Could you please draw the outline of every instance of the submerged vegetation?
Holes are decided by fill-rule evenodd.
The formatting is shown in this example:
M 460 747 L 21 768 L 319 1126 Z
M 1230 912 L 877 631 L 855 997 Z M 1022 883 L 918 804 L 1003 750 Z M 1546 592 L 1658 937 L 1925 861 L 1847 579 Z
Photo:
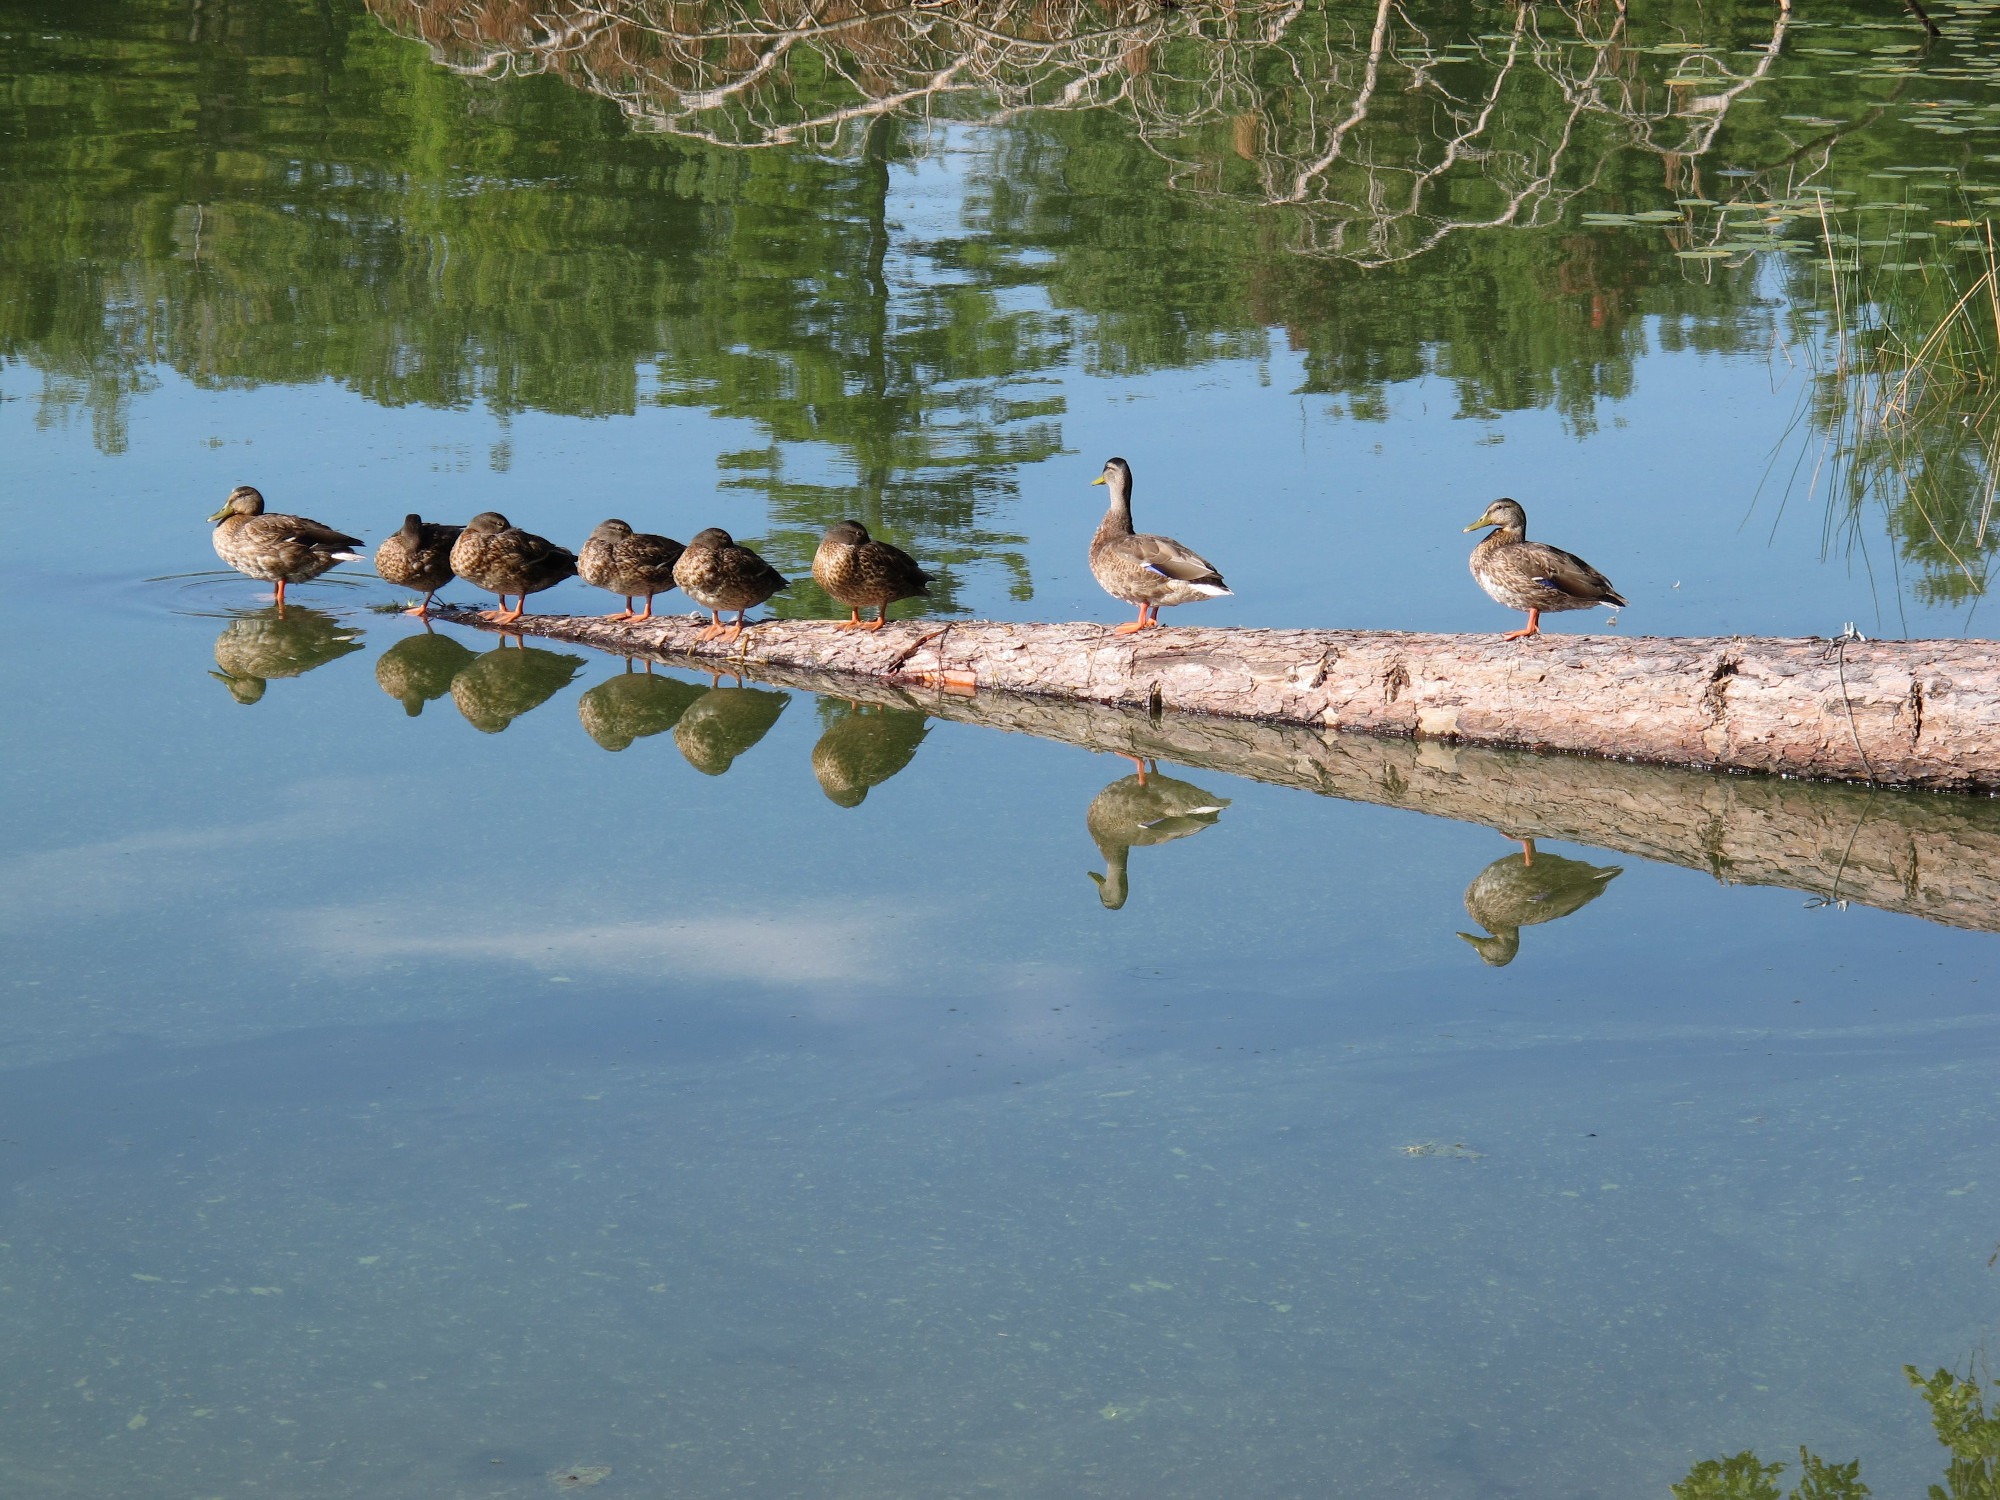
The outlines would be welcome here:
M 1936 1436 L 1949 1455 L 1943 1484 L 1928 1486 L 1927 1500 L 2000 1500 L 2000 1410 L 1989 1414 L 1979 1383 L 1941 1368 L 1927 1377 L 1907 1365 L 1904 1374 L 1928 1406 Z M 1860 1460 L 1833 1464 L 1800 1447 L 1799 1483 L 1787 1491 L 1779 1484 L 1786 1464 L 1760 1460 L 1751 1450 L 1697 1464 L 1682 1482 L 1670 1486 L 1675 1500 L 1862 1500 L 1873 1493 L 1860 1477 Z

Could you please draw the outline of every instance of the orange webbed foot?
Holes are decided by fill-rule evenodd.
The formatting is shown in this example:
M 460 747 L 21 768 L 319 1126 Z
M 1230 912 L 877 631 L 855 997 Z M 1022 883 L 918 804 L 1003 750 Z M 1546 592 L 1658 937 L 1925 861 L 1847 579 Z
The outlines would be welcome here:
M 861 624 L 858 628 L 871 632 L 879 632 L 884 626 L 886 622 L 886 615 L 872 621 Z
M 1145 627 L 1145 621 L 1130 621 L 1115 627 L 1112 633 L 1122 635 L 1135 634 Z
M 1540 634 L 1538 627 L 1529 627 L 1503 634 L 1500 638 L 1504 641 L 1512 641 Z

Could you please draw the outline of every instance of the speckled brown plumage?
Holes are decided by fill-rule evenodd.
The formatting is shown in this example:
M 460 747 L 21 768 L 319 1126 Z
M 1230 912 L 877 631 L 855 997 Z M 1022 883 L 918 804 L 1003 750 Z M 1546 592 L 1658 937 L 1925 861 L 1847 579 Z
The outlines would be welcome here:
M 673 569 L 674 582 L 696 602 L 711 611 L 712 623 L 698 638 L 704 640 L 721 636 L 733 640 L 744 628 L 744 613 L 790 585 L 788 580 L 754 551 L 740 545 L 722 528 L 707 528 L 693 537 Z M 735 611 L 738 617 L 733 627 L 725 629 L 720 618 L 723 611 Z
M 378 575 L 388 582 L 423 593 L 422 601 L 405 612 L 426 618 L 434 593 L 452 579 L 451 552 L 464 528 L 456 525 L 424 522 L 417 513 L 407 514 L 402 527 L 383 541 L 376 550 L 374 562 Z
M 1624 608 L 1627 601 L 1614 590 L 1608 578 L 1581 558 L 1555 547 L 1525 540 L 1525 510 L 1513 499 L 1494 500 L 1480 519 L 1463 529 L 1468 532 L 1490 527 L 1492 532 L 1475 546 L 1468 562 L 1473 575 L 1490 597 L 1508 607 L 1529 613 L 1529 622 L 1524 628 L 1501 637 L 1510 640 L 1539 633 L 1539 613 L 1584 609 L 1599 605 Z
M 252 486 L 239 486 L 231 492 L 220 509 L 208 518 L 214 525 L 213 546 L 223 561 L 240 573 L 276 584 L 276 602 L 282 609 L 287 585 L 313 580 L 343 561 L 359 560 L 361 540 L 304 517 L 280 513 L 266 513 L 262 494 Z
M 588 583 L 624 597 L 626 609 L 605 616 L 610 619 L 651 619 L 654 595 L 674 589 L 674 567 L 686 549 L 680 542 L 659 534 L 636 532 L 621 519 L 607 519 L 595 528 L 578 555 L 577 573 Z M 644 612 L 633 612 L 632 599 L 644 596 Z
M 490 619 L 502 622 L 517 619 L 524 613 L 526 595 L 553 587 L 576 573 L 577 556 L 545 538 L 513 526 L 499 513 L 485 512 L 469 521 L 449 554 L 454 574 L 499 596 L 500 610 L 485 612 Z M 511 612 L 505 606 L 509 594 L 520 596 Z
M 1117 627 L 1117 633 L 1131 633 L 1159 625 L 1158 609 L 1231 594 L 1216 568 L 1188 547 L 1168 537 L 1134 532 L 1130 511 L 1131 469 L 1124 459 L 1113 456 L 1093 484 L 1107 485 L 1111 499 L 1107 511 L 1089 547 L 1089 562 L 1093 576 L 1111 596 L 1140 607 L 1139 619 Z
M 839 628 L 879 630 L 886 623 L 888 604 L 904 599 L 923 596 L 932 579 L 904 550 L 872 538 L 862 523 L 848 519 L 833 526 L 824 534 L 812 562 L 812 577 L 832 599 L 850 608 L 850 619 Z M 870 607 L 878 609 L 878 619 L 863 625 L 859 610 Z

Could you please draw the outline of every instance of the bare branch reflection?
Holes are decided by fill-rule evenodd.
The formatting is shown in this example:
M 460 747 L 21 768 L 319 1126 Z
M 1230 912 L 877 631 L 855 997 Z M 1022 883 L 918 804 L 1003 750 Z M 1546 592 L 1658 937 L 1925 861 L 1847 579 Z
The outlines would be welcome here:
M 1765 35 L 1748 39 L 1724 24 L 1709 40 L 1641 47 L 1629 36 L 1626 8 L 1580 1 L 1514 7 L 1506 29 L 1439 44 L 1397 0 L 1377 0 L 1365 34 L 1338 11 L 1293 0 L 1225 0 L 1222 4 L 1162 6 L 1148 0 L 843 0 L 814 10 L 780 8 L 770 0 L 695 4 L 661 0 L 369 0 L 386 25 L 426 43 L 438 63 L 470 77 L 546 74 L 613 101 L 634 127 L 731 147 L 805 146 L 827 152 L 854 151 L 859 123 L 885 117 L 994 123 L 1037 111 L 1113 110 L 1131 119 L 1145 145 L 1168 162 L 1173 186 L 1190 194 L 1289 210 L 1290 250 L 1374 267 L 1417 257 L 1454 232 L 1549 223 L 1623 151 L 1660 155 L 1669 182 L 1708 151 L 1731 109 L 1778 60 L 1791 19 L 1791 0 L 1780 0 Z

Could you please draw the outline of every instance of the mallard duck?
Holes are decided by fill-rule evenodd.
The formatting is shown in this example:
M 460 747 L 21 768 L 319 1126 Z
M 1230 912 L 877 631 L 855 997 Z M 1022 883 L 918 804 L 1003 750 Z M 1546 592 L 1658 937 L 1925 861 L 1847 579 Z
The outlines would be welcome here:
M 1569 915 L 1600 896 L 1613 878 L 1622 873 L 1622 867 L 1597 867 L 1581 861 L 1536 852 L 1533 839 L 1522 839 L 1523 852 L 1498 859 L 1481 871 L 1465 891 L 1464 902 L 1468 914 L 1492 935 L 1456 934 L 1475 949 L 1487 965 L 1498 967 L 1510 964 L 1519 951 L 1519 929 Z
M 689 763 L 704 774 L 720 777 L 729 770 L 734 760 L 763 739 L 790 701 L 787 694 L 766 689 L 713 687 L 706 691 L 690 706 L 673 730 L 675 742 Z
M 423 521 L 417 513 L 408 513 L 401 529 L 386 538 L 376 550 L 374 562 L 378 575 L 390 583 L 423 593 L 422 601 L 404 612 L 427 619 L 432 596 L 452 578 L 451 552 L 464 527 Z
M 403 638 L 378 657 L 375 669 L 377 683 L 385 693 L 401 702 L 410 718 L 420 714 L 424 705 L 448 695 L 455 676 L 475 659 L 475 653 L 456 640 L 426 631 Z
M 623 520 L 608 519 L 597 526 L 577 556 L 577 573 L 588 583 L 624 597 L 627 608 L 604 617 L 613 620 L 651 620 L 654 595 L 674 588 L 674 567 L 685 550 L 680 542 L 662 535 L 636 532 Z M 646 601 L 643 613 L 634 613 L 632 599 L 643 595 Z
M 637 739 L 671 731 L 693 703 L 701 697 L 705 690 L 681 679 L 654 675 L 650 670 L 635 672 L 628 658 L 625 672 L 603 681 L 581 695 L 578 704 L 579 718 L 590 737 L 606 751 L 622 751 Z
M 849 519 L 832 526 L 824 535 L 813 558 L 812 577 L 832 599 L 850 608 L 850 620 L 837 628 L 879 630 L 886 624 L 888 604 L 899 600 L 923 596 L 933 579 L 907 553 L 890 544 L 875 540 L 861 523 Z M 864 625 L 859 614 L 862 607 L 877 607 L 878 619 Z
M 208 518 L 214 525 L 213 542 L 216 552 L 227 565 L 251 577 L 276 584 L 275 603 L 283 609 L 287 584 L 311 581 L 341 562 L 360 560 L 362 541 L 307 518 L 286 514 L 265 514 L 263 497 L 256 488 L 245 485 L 233 489 L 220 509 Z
M 505 636 L 496 648 L 482 654 L 456 674 L 451 685 L 451 696 L 464 718 L 481 732 L 496 734 L 505 730 L 515 719 L 539 706 L 567 685 L 585 665 L 582 657 L 516 644 L 510 647 Z
M 1134 533 L 1130 511 L 1131 469 L 1124 459 L 1113 456 L 1092 484 L 1109 487 L 1110 505 L 1089 547 L 1090 571 L 1102 587 L 1115 598 L 1139 606 L 1139 619 L 1117 627 L 1115 633 L 1131 633 L 1159 625 L 1158 609 L 1232 593 L 1212 564 L 1182 544 L 1164 536 Z
M 1195 834 L 1214 824 L 1231 799 L 1217 797 L 1190 783 L 1161 774 L 1136 757 L 1132 757 L 1137 773 L 1114 781 L 1095 796 L 1086 813 L 1087 828 L 1107 866 L 1107 873 L 1087 872 L 1098 886 L 1102 905 L 1109 910 L 1120 910 L 1128 898 L 1128 854 L 1131 847 L 1156 845 Z
M 1508 607 L 1528 613 L 1528 624 L 1522 629 L 1506 633 L 1501 639 L 1514 640 L 1539 633 L 1539 613 L 1568 611 L 1597 606 L 1624 607 L 1626 603 L 1603 574 L 1577 556 L 1554 547 L 1525 540 L 1525 510 L 1513 499 L 1501 498 L 1489 505 L 1481 518 L 1463 529 L 1467 532 L 1495 528 L 1471 551 L 1471 573 L 1490 597 Z
M 576 574 L 577 556 L 547 539 L 512 526 L 501 514 L 487 511 L 472 518 L 451 549 L 450 562 L 452 573 L 499 597 L 500 609 L 483 612 L 487 618 L 501 622 L 519 619 L 524 612 L 526 595 L 547 589 Z M 505 604 L 508 594 L 518 595 L 515 607 L 510 612 Z
M 672 570 L 674 583 L 710 612 L 713 623 L 697 637 L 703 641 L 721 636 L 734 641 L 744 629 L 744 612 L 789 586 L 789 581 L 755 552 L 736 543 L 726 530 L 710 527 L 694 535 Z M 734 627 L 724 628 L 720 612 L 734 610 L 738 617 Z
M 270 679 L 296 677 L 360 649 L 360 631 L 323 612 L 297 606 L 288 611 L 275 607 L 237 615 L 218 637 L 213 650 L 218 670 L 210 674 L 223 682 L 238 703 L 248 705 L 260 700 Z
M 833 700 L 821 699 L 819 708 L 828 721 L 810 756 L 814 775 L 828 799 L 845 809 L 860 806 L 869 791 L 907 768 L 928 733 L 929 720 L 922 712 L 847 704 L 844 709 Z

